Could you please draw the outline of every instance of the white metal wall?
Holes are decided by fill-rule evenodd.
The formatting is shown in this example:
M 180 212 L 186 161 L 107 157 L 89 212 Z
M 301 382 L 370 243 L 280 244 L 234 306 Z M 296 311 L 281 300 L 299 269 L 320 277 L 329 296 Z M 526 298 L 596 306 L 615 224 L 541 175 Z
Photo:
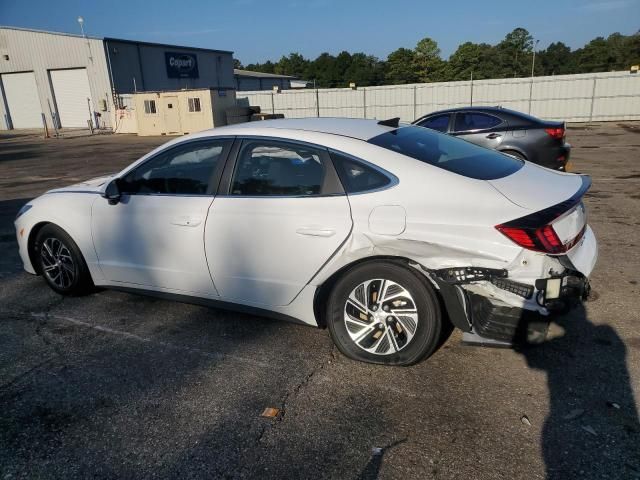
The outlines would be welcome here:
M 476 105 L 500 105 L 547 119 L 556 119 L 574 122 L 626 120 L 640 120 L 640 75 L 627 72 L 602 73 L 554 76 L 529 78 L 500 79 L 371 87 L 360 88 L 356 90 L 346 89 L 290 90 L 279 93 L 260 91 L 236 93 L 240 104 L 259 105 L 264 112 L 283 113 L 288 118 L 323 116 L 364 118 L 389 118 L 398 116 L 404 121 L 411 121 L 422 115 L 441 109 Z
M 0 73 L 34 71 L 41 109 L 45 114 L 50 129 L 53 124 L 49 106 L 55 111 L 49 76 L 49 70 L 72 68 L 86 68 L 87 74 L 95 111 L 101 111 L 99 102 L 105 99 L 109 109 L 113 107 L 109 77 L 105 52 L 102 40 L 76 36 L 8 28 L 0 28 Z M 4 103 L 0 99 L 0 129 L 7 129 L 5 118 L 7 113 Z M 109 127 L 111 115 L 106 112 L 102 112 L 101 122 L 105 122 Z M 3 57 L 8 55 L 8 61 Z

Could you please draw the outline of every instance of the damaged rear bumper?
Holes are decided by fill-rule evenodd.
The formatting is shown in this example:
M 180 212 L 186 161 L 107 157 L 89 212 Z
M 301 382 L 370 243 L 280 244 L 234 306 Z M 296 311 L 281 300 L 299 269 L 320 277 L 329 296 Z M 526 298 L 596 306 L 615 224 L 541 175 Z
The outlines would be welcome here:
M 426 274 L 439 290 L 452 323 L 464 332 L 463 339 L 464 343 L 507 347 L 521 343 L 541 343 L 545 339 L 549 324 L 551 314 L 566 312 L 586 298 L 590 291 L 588 279 L 578 271 L 566 269 L 563 273 L 537 280 L 531 284 L 518 282 L 508 278 L 508 270 L 468 267 L 426 271 Z M 513 301 L 517 297 L 519 301 Z

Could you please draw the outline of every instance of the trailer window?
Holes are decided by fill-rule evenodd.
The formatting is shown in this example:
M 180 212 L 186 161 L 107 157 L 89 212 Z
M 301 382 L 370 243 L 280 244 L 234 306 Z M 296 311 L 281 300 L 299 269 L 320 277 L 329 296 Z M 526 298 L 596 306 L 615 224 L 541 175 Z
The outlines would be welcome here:
M 155 100 L 144 100 L 144 106 L 145 114 L 155 114 L 157 113 Z
M 189 112 L 200 112 L 201 110 L 200 98 L 198 97 L 194 97 L 192 98 L 188 98 L 188 104 Z

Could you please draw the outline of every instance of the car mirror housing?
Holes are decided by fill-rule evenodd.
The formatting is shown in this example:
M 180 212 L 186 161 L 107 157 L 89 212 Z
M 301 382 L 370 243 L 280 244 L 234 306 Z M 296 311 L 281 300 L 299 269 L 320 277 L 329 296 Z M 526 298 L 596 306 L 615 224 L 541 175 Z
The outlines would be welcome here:
M 120 202 L 121 195 L 120 189 L 117 181 L 120 179 L 115 178 L 108 183 L 102 196 L 107 199 L 110 205 L 114 205 Z

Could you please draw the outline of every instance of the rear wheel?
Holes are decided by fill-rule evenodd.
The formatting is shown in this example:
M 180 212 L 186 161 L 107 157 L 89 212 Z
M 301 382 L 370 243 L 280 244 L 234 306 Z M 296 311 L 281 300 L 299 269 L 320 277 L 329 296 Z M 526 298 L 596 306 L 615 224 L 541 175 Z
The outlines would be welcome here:
M 41 273 L 50 287 L 59 294 L 66 295 L 81 295 L 89 292 L 93 286 L 90 274 L 80 251 L 76 244 L 66 232 L 57 226 L 51 224 L 43 227 L 38 233 L 35 244 L 35 248 Z
M 430 355 L 438 346 L 441 336 L 442 322 L 439 304 L 432 288 L 427 281 L 405 267 L 391 262 L 373 262 L 356 266 L 339 279 L 335 285 L 329 299 L 327 324 L 333 340 L 341 352 L 350 358 L 367 362 L 394 365 L 411 365 Z

